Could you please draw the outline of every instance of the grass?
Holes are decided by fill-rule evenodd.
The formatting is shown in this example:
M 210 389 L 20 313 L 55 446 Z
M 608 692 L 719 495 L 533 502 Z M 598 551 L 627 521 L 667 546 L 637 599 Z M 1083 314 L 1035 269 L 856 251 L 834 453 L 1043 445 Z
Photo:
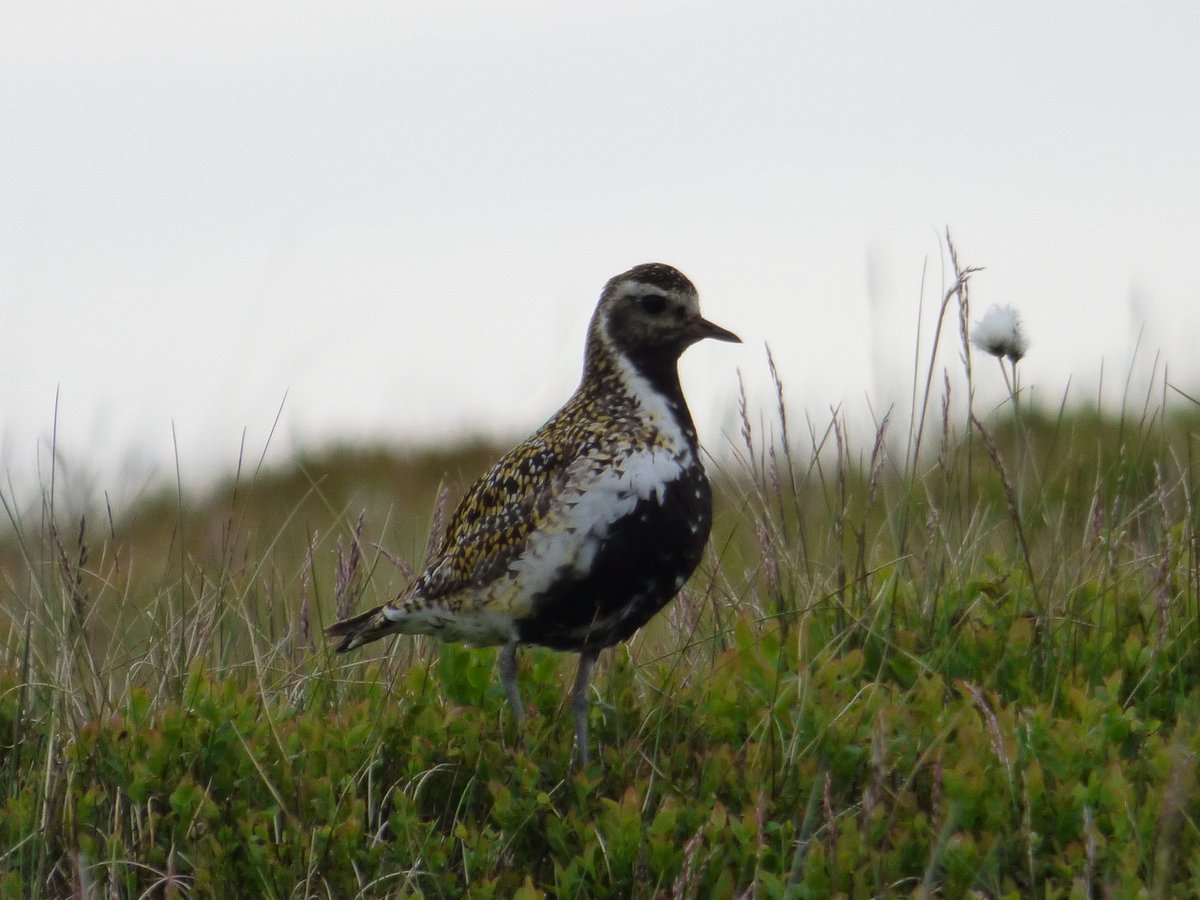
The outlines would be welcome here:
M 770 415 L 743 410 L 740 439 L 714 468 L 719 501 L 710 555 L 681 597 L 630 643 L 601 657 L 590 720 L 597 759 L 583 771 L 572 767 L 568 691 L 575 659 L 539 649 L 522 652 L 519 675 L 530 716 L 519 738 L 494 675 L 495 653 L 403 637 L 335 658 L 320 635 L 332 618 L 391 598 L 421 565 L 448 503 L 498 452 L 482 446 L 398 457 L 384 452 L 335 451 L 284 470 L 243 472 L 206 498 L 167 494 L 126 509 L 66 513 L 51 491 L 28 508 L 3 492 L 9 528 L 0 551 L 0 897 L 747 896 L 1199 896 L 1200 614 L 1195 406 L 1167 414 L 1163 398 L 1117 416 L 1033 407 L 1010 366 L 1008 403 L 989 411 L 968 400 L 977 382 L 1000 375 L 976 356 L 956 399 L 940 361 L 952 343 L 969 360 L 970 270 L 957 270 L 938 312 L 936 338 L 914 356 L 915 415 L 905 424 L 884 419 L 860 446 L 840 414 L 814 426 L 801 450 L 782 393 Z

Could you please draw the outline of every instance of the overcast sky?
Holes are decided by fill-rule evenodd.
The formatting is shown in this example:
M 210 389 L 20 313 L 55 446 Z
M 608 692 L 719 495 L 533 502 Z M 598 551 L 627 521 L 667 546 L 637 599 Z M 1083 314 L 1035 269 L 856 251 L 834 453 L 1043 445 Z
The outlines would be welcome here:
M 946 281 L 940 234 L 949 224 L 965 262 L 988 267 L 973 284 L 976 310 L 998 301 L 1019 308 L 1033 342 L 1022 379 L 1046 402 L 1093 400 L 1103 363 L 1107 390 L 1117 397 L 1139 332 L 1146 364 L 1160 349 L 1175 384 L 1199 393 L 1200 7 L 1193 3 L 438 3 L 3 3 L 0 15 L 0 471 L 19 491 L 44 481 L 57 390 L 60 457 L 102 484 L 147 472 L 173 478 L 176 443 L 185 481 L 234 467 L 243 430 L 256 457 L 284 404 L 268 460 L 333 441 L 414 443 L 470 433 L 516 439 L 548 417 L 577 383 L 585 326 L 604 280 L 640 261 L 672 262 L 697 282 L 707 317 L 741 334 L 745 346 L 711 344 L 688 351 L 683 378 L 705 444 L 718 452 L 731 436 L 739 368 L 757 405 L 768 402 L 764 341 L 774 349 L 795 421 L 826 418 L 833 403 L 861 416 L 908 396 L 919 304 L 935 305 Z

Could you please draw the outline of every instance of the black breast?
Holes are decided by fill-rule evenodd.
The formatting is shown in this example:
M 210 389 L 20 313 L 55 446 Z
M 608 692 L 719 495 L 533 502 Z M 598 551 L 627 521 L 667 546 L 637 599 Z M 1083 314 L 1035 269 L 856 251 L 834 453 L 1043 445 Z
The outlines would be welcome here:
M 601 649 L 625 640 L 675 597 L 700 560 L 711 529 L 711 488 L 698 462 L 666 485 L 661 504 L 655 495 L 639 501 L 628 515 L 614 523 L 586 575 L 565 578 L 534 599 L 532 615 L 517 622 L 521 641 L 563 650 Z

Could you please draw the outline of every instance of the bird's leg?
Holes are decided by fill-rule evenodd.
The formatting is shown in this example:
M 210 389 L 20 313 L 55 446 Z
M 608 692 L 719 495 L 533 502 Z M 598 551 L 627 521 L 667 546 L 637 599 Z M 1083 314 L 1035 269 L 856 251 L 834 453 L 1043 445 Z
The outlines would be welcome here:
M 581 652 L 577 674 L 572 693 L 572 704 L 575 720 L 576 746 L 581 766 L 586 766 L 589 760 L 588 740 L 589 685 L 591 674 L 599 654 L 598 650 L 589 649 Z
M 524 711 L 518 688 L 516 677 L 517 666 L 516 655 L 518 643 L 515 639 L 506 644 L 500 652 L 498 666 L 500 678 L 504 687 L 519 732 L 524 716 Z

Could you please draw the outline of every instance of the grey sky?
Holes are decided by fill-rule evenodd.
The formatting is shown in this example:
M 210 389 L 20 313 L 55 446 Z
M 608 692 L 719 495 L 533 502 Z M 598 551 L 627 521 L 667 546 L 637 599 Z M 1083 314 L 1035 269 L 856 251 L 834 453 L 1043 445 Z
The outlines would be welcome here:
M 585 324 L 604 279 L 635 263 L 657 259 L 679 266 L 698 284 L 707 316 L 743 335 L 745 347 L 698 347 L 685 358 L 684 378 L 704 441 L 719 450 L 728 431 L 739 366 L 757 403 L 767 392 L 762 342 L 771 342 L 793 407 L 824 419 L 831 403 L 861 414 L 907 396 L 924 265 L 928 307 L 943 285 L 938 233 L 949 223 L 966 262 L 989 267 L 974 283 L 974 304 L 1013 303 L 1033 340 L 1023 379 L 1046 401 L 1091 398 L 1102 365 L 1122 378 L 1139 328 L 1148 359 L 1160 348 L 1176 383 L 1198 389 L 1196 262 L 1200 245 L 1200 8 L 1188 3 L 926 3 L 288 4 L 6 4 L 0 7 L 0 392 L 0 469 L 35 487 L 60 388 L 59 439 L 64 459 L 105 474 L 127 464 L 173 474 L 172 421 L 186 476 L 233 466 L 243 428 L 257 454 L 287 393 L 273 458 L 328 440 L 422 441 L 472 432 L 517 438 L 548 415 L 576 384 Z

